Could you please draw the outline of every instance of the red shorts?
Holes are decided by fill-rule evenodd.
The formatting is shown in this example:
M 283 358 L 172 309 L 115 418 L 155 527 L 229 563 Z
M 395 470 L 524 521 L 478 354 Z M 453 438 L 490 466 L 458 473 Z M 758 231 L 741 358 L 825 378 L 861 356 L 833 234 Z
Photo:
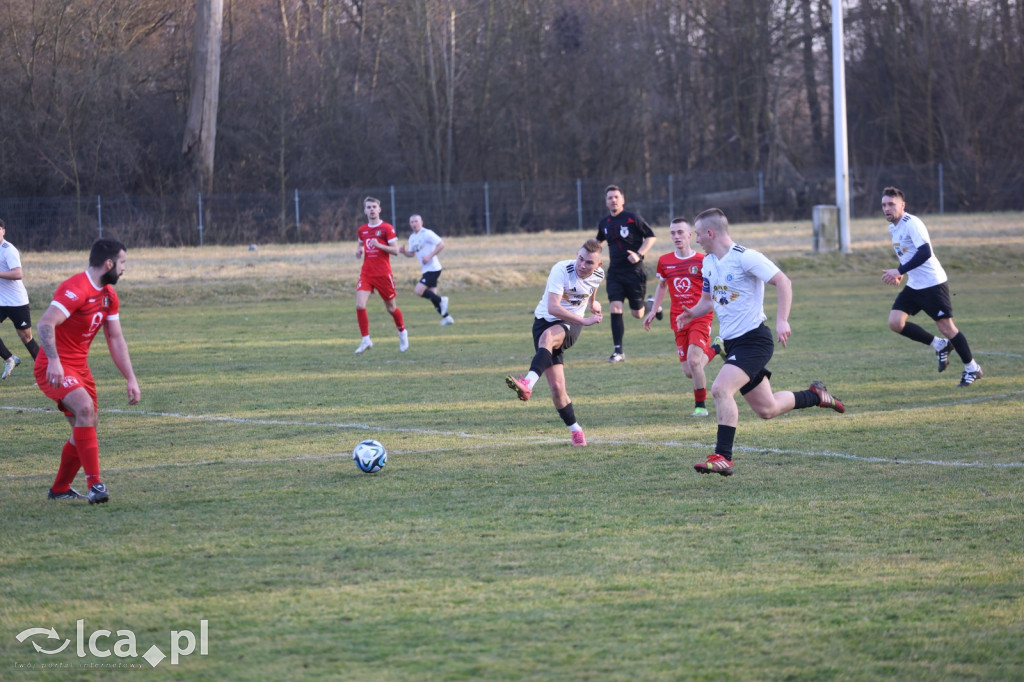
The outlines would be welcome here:
M 361 274 L 357 284 L 357 291 L 368 291 L 372 292 L 376 290 L 384 301 L 389 301 L 395 298 L 397 294 L 392 274 L 377 276 L 370 276 Z
M 675 332 L 677 349 L 680 362 L 687 362 L 687 351 L 690 346 L 698 346 L 703 350 L 709 359 L 714 358 L 714 353 L 710 348 L 710 337 L 711 321 L 698 321 L 685 326 L 683 330 Z
M 52 387 L 47 383 L 46 374 L 49 362 L 43 361 L 37 361 L 34 366 L 34 373 L 37 385 L 44 394 L 57 403 L 57 408 L 70 417 L 75 416 L 64 405 L 62 401 L 68 394 L 79 388 L 85 388 L 92 399 L 94 405 L 98 410 L 98 402 L 95 381 L 88 367 L 82 368 L 65 368 L 65 376 L 60 386 Z M 46 357 L 40 354 L 37 359 Z

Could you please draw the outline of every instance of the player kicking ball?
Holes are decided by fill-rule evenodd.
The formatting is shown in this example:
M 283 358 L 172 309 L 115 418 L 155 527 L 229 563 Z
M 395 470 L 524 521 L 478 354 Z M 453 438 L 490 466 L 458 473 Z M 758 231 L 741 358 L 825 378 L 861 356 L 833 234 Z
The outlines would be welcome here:
M 560 261 L 552 267 L 544 294 L 536 307 L 533 329 L 534 346 L 536 351 L 527 374 L 518 378 L 508 375 L 505 382 L 523 402 L 530 399 L 535 385 L 541 376 L 545 376 L 550 387 L 554 407 L 570 431 L 572 446 L 587 446 L 585 433 L 576 420 L 572 403 L 566 391 L 564 371 L 564 352 L 575 344 L 583 327 L 597 324 L 602 321 L 601 306 L 595 297 L 597 290 L 604 278 L 602 263 L 602 244 L 595 239 L 589 239 L 581 247 L 575 259 Z M 592 314 L 585 316 L 588 306 Z

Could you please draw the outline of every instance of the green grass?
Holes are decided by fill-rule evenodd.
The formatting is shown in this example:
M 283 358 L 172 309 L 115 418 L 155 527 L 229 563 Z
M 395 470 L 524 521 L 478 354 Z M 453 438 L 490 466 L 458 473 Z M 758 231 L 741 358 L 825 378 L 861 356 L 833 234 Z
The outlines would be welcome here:
M 939 376 L 932 351 L 889 333 L 885 323 L 894 292 L 877 281 L 878 255 L 841 259 L 835 276 L 806 254 L 782 259 L 795 284 L 792 339 L 771 361 L 775 389 L 801 389 L 820 378 L 849 406 L 846 415 L 811 408 L 762 422 L 741 402 L 734 477 L 698 476 L 691 468 L 715 443 L 714 419 L 691 420 L 692 396 L 664 324 L 648 334 L 627 320 L 626 364 L 608 365 L 608 325 L 586 330 L 567 357 L 568 386 L 590 447 L 573 449 L 542 382 L 530 403 L 518 402 L 502 378 L 529 365 L 531 315 L 547 267 L 574 252 L 577 235 L 555 237 L 547 255 L 514 266 L 526 285 L 505 290 L 498 276 L 461 255 L 508 248 L 504 241 L 453 240 L 448 274 L 455 326 L 441 328 L 429 304 L 410 295 L 412 269 L 400 263 L 400 300 L 413 344 L 404 355 L 379 299 L 370 303 L 374 349 L 355 357 L 357 338 L 348 272 L 303 289 L 301 268 L 282 280 L 222 278 L 192 262 L 201 284 L 159 284 L 163 274 L 122 280 L 123 322 L 144 393 L 139 406 L 126 406 L 123 382 L 98 341 L 91 361 L 99 382 L 101 460 L 113 500 L 101 507 L 45 500 L 68 426 L 32 384 L 29 362 L 0 386 L 0 672 L 9 679 L 22 663 L 36 666 L 31 679 L 91 679 L 118 672 L 86 669 L 37 671 L 44 662 L 75 666 L 144 660 L 75 656 L 75 646 L 48 658 L 14 637 L 27 627 L 52 627 L 70 639 L 80 618 L 86 630 L 134 631 L 140 656 L 153 644 L 168 653 L 171 630 L 199 631 L 199 619 L 209 620 L 209 653 L 161 663 L 153 673 L 186 680 L 323 679 L 658 679 L 847 680 L 1024 678 L 1024 469 L 1020 425 L 1024 413 L 1022 276 L 987 262 L 971 248 L 949 255 L 954 295 L 957 317 L 986 373 L 971 389 L 958 389 L 959 360 Z M 362 475 L 350 461 L 351 446 L 369 436 L 389 447 L 389 465 L 377 475 Z M 46 295 L 33 295 L 35 318 Z

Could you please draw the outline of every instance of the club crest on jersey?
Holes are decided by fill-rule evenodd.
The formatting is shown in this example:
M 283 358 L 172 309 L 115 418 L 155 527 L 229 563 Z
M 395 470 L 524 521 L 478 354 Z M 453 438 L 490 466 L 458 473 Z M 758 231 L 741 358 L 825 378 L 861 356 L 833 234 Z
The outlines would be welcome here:
M 629 224 L 625 224 L 620 226 L 619 230 L 621 238 L 626 239 L 629 235 Z
M 712 295 L 712 297 L 718 304 L 727 305 L 732 301 L 736 300 L 739 296 L 738 292 L 733 292 L 727 287 L 716 286 Z

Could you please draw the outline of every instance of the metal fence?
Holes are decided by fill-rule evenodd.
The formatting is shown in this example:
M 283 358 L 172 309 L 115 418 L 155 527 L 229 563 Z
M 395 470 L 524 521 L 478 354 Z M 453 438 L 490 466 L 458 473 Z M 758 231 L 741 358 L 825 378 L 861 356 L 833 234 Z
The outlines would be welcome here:
M 628 209 L 641 214 L 653 225 L 666 225 L 676 216 L 691 217 L 711 205 L 724 209 L 733 222 L 810 220 L 814 205 L 835 203 L 833 169 L 798 172 L 691 173 L 610 178 L 364 187 L 309 191 L 293 189 L 281 195 L 257 194 L 174 196 L 107 196 L 0 199 L 0 216 L 7 224 L 9 237 L 22 249 L 41 250 L 83 249 L 99 236 L 114 236 L 133 246 L 163 246 L 317 242 L 354 239 L 358 225 L 363 221 L 362 200 L 369 195 L 382 200 L 383 217 L 405 232 L 409 215 L 419 213 L 429 227 L 445 235 L 493 234 L 592 229 L 606 212 L 603 189 L 613 182 L 624 189 Z M 861 167 L 851 169 L 851 217 L 878 215 L 881 189 L 892 184 L 904 189 L 910 211 L 921 214 L 1024 210 L 1024 160 L 965 167 L 945 164 L 895 167 Z

